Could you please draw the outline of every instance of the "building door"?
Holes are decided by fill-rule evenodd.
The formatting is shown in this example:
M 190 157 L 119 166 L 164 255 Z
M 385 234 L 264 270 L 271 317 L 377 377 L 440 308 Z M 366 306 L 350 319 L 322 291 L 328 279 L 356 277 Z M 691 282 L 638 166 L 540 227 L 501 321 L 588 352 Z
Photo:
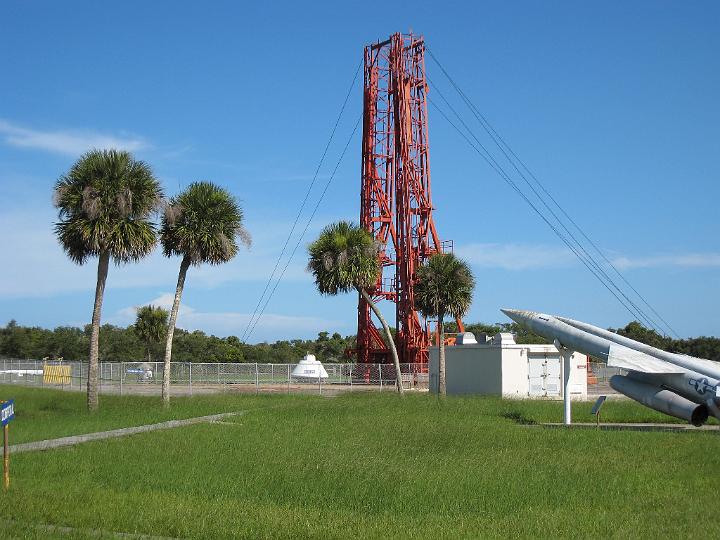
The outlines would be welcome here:
M 545 387 L 547 396 L 560 396 L 562 389 L 561 379 L 562 375 L 562 362 L 559 355 L 548 355 L 546 359 L 546 370 Z
M 561 395 L 561 360 L 559 355 L 545 354 L 528 354 L 529 397 L 553 397 Z

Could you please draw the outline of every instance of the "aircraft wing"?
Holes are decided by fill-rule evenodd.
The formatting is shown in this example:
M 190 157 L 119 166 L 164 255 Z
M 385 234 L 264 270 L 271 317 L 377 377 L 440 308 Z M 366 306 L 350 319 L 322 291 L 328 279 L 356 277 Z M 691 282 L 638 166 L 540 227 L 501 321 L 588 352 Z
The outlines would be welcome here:
M 675 374 L 687 372 L 687 370 L 671 363 L 654 357 L 642 352 L 631 349 L 622 345 L 612 344 L 609 349 L 607 365 L 610 367 L 615 367 L 638 372 L 649 373 L 662 373 Z

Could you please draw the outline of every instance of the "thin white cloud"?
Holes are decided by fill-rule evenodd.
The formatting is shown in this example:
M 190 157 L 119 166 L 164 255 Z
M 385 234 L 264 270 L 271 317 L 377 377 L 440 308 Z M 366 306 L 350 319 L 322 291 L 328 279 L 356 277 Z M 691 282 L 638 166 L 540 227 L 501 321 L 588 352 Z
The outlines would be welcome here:
M 497 268 L 516 271 L 533 269 L 566 267 L 579 262 L 573 253 L 565 247 L 545 245 L 485 243 L 476 243 L 456 246 L 455 252 L 474 266 L 484 268 Z M 620 270 L 628 270 L 642 268 L 720 268 L 720 253 L 709 253 L 692 253 L 664 255 L 630 256 L 617 255 L 610 259 L 613 265 Z
M 618 257 L 613 260 L 613 264 L 620 269 L 653 268 L 668 267 L 691 268 L 720 268 L 720 253 L 692 253 L 688 254 L 683 254 L 637 257 Z
M 112 148 L 133 151 L 140 150 L 149 147 L 145 140 L 138 137 L 122 135 L 109 135 L 87 130 L 38 130 L 25 127 L 0 119 L 0 137 L 5 144 L 16 147 L 42 150 L 55 153 L 67 154 L 76 156 L 94 148 Z
M 178 314 L 177 327 L 190 331 L 200 330 L 220 336 L 239 335 L 243 333 L 252 314 L 235 312 L 203 312 L 181 303 Z M 312 333 L 340 326 L 344 326 L 335 321 L 314 317 L 271 314 L 264 314 L 257 326 L 254 337 L 274 341 L 306 333 Z M 152 305 L 162 307 L 169 310 L 172 306 L 174 295 L 168 292 L 137 306 L 131 306 L 119 310 L 106 321 L 112 324 L 123 326 L 133 323 L 136 316 L 137 308 L 141 305 Z
M 19 211 L 0 215 L 0 252 L 13 255 L 6 264 L 0 265 L 0 298 L 41 297 L 80 291 L 93 291 L 96 283 L 96 261 L 92 260 L 82 266 L 75 265 L 66 257 L 52 231 L 52 224 L 56 217 L 52 209 L 41 211 Z M 281 226 L 277 223 L 264 229 L 258 224 L 247 228 L 259 231 L 255 238 L 255 245 L 250 252 L 243 249 L 236 258 L 224 265 L 191 267 L 188 276 L 188 286 L 213 288 L 226 283 L 255 281 L 264 282 L 271 275 L 283 237 L 290 225 Z M 107 285 L 109 289 L 122 289 L 146 287 L 165 287 L 176 283 L 180 259 L 164 257 L 159 248 L 152 255 L 136 264 L 129 264 L 110 268 Z M 299 249 L 283 277 L 283 282 L 311 282 L 312 278 L 305 269 L 305 251 Z M 284 258 L 275 279 L 285 263 Z
M 473 266 L 484 268 L 497 268 L 516 271 L 521 270 L 567 266 L 575 261 L 574 256 L 568 249 L 556 246 L 489 243 L 475 243 L 457 246 L 454 251 L 457 255 L 466 260 Z

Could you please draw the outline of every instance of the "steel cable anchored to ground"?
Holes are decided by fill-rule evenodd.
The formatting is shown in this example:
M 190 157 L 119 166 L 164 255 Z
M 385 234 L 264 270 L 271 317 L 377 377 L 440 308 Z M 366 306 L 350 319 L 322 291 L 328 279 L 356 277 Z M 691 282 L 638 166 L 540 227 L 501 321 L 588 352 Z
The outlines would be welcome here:
M 354 137 L 363 117 L 359 117 L 340 155 L 330 176 L 325 185 L 315 206 L 308 219 L 302 232 L 299 236 L 297 241 L 281 272 L 269 294 L 253 325 L 243 339 L 245 341 L 250 338 L 266 309 L 269 303 L 299 247 L 313 220 L 326 193 L 336 174 L 339 167 L 342 162 L 350 144 Z
M 589 236 L 557 201 L 529 168 L 489 122 L 450 75 L 430 49 L 428 53 L 486 133 L 525 184 L 531 189 L 531 194 L 526 194 L 523 190 L 475 134 L 436 85 L 428 79 L 433 88 L 458 120 L 465 132 L 454 122 L 448 116 L 436 102 L 428 100 L 448 122 L 508 185 L 513 189 L 550 228 L 553 232 L 598 280 L 628 311 L 633 317 L 666 336 L 664 328 L 677 337 L 677 333 L 636 288 L 629 282 Z M 591 252 L 593 250 L 598 253 L 604 262 L 638 298 L 639 302 L 632 300 L 630 292 L 626 292 L 605 270 L 602 265 Z M 662 326 L 638 304 L 643 303 L 661 322 Z M 578 236 L 572 232 L 572 228 L 576 229 L 588 245 L 587 248 Z M 545 210 L 541 208 L 530 199 L 533 194 Z M 528 176 L 533 180 L 535 185 L 529 180 Z M 559 214 L 552 207 L 559 209 Z
M 303 199 L 293 223 L 272 271 L 241 337 L 241 341 L 247 341 L 252 333 L 264 310 L 263 302 L 266 298 L 269 288 L 275 277 L 280 264 L 301 217 L 329 150 L 331 144 L 334 139 L 337 129 L 343 116 L 353 89 L 356 83 L 362 64 L 358 63 L 350 86 L 347 92 L 337 117 L 314 174 Z M 260 315 L 257 314 L 263 305 Z M 291 254 L 288 264 L 292 258 Z

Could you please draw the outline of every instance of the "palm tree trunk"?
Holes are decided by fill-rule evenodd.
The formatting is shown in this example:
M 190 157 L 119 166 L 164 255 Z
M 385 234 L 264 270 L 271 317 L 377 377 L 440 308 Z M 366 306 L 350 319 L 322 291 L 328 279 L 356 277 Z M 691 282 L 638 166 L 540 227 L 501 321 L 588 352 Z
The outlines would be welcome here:
M 99 343 L 99 337 L 102 305 L 109 264 L 110 256 L 108 252 L 101 252 L 99 256 L 94 307 L 92 316 L 89 363 L 88 369 L 87 392 L 87 406 L 90 411 L 97 411 L 99 407 L 98 390 Z
M 362 287 L 357 287 L 358 290 L 380 321 L 386 334 L 393 358 L 396 375 L 397 388 L 399 393 L 403 395 L 404 391 L 402 384 L 401 372 L 398 354 L 389 326 L 380 311 L 367 293 Z
M 446 372 L 445 341 L 444 321 L 444 314 L 440 314 L 438 322 L 440 332 L 439 343 L 439 392 L 441 396 L 447 396 Z
M 165 406 L 169 406 L 170 400 L 170 365 L 172 353 L 172 345 L 176 321 L 187 271 L 190 264 L 190 260 L 186 255 L 182 260 L 180 267 L 176 289 L 174 300 L 169 319 L 163 370 L 162 398 Z

